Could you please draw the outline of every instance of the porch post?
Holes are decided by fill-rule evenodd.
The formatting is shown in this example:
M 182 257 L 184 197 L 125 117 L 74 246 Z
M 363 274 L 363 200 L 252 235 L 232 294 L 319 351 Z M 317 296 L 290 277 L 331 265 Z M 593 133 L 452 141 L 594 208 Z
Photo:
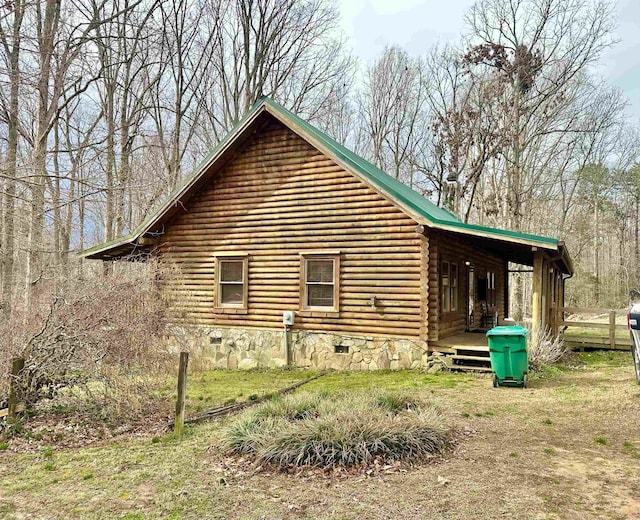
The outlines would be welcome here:
M 509 294 L 509 261 L 505 259 L 504 266 L 504 318 L 511 317 L 510 309 Z
M 543 255 L 542 251 L 536 249 L 534 252 L 533 279 L 532 298 L 532 321 L 531 344 L 536 345 L 539 341 L 542 318 L 542 297 L 543 275 Z

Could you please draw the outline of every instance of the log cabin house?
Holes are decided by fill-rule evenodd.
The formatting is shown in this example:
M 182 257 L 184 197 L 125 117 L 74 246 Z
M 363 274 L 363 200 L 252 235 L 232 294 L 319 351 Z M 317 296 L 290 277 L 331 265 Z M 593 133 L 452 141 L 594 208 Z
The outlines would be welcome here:
M 171 196 L 130 235 L 81 253 L 87 259 L 109 260 L 158 256 L 179 265 L 180 279 L 168 282 L 177 296 L 171 322 L 197 332 L 194 339 L 220 369 L 292 365 L 304 367 L 364 370 L 419 367 L 434 350 L 453 355 L 456 363 L 489 361 L 485 334 L 474 334 L 503 322 L 508 313 L 509 262 L 533 268 L 533 313 L 534 335 L 542 326 L 557 331 L 564 294 L 564 282 L 572 273 L 572 263 L 563 242 L 544 237 L 467 224 L 344 147 L 270 99 L 263 97 Z M 283 313 L 291 323 L 283 329 Z

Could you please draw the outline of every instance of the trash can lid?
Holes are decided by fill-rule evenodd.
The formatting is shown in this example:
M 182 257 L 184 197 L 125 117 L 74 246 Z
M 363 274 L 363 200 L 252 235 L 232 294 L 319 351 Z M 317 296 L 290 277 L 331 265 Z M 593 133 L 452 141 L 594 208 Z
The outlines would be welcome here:
M 489 330 L 486 334 L 488 336 L 528 336 L 528 329 L 521 326 L 498 326 Z

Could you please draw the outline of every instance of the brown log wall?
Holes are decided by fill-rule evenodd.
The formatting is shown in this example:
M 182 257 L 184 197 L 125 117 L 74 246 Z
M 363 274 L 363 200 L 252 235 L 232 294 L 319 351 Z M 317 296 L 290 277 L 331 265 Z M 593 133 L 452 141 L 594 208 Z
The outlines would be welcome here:
M 159 251 L 179 266 L 182 276 L 170 284 L 177 298 L 174 320 L 193 325 L 282 328 L 282 310 L 300 310 L 300 252 L 311 250 L 340 250 L 340 315 L 336 318 L 321 318 L 296 315 L 295 329 L 426 339 L 425 308 L 420 299 L 426 296 L 426 276 L 420 257 L 427 240 L 417 230 L 417 224 L 384 198 L 282 125 L 275 122 L 254 137 L 216 177 L 167 225 Z M 214 253 L 233 251 L 248 253 L 248 313 L 240 315 L 217 313 L 214 307 Z M 371 308 L 371 296 L 376 296 L 379 306 Z
M 476 283 L 479 278 L 486 278 L 487 271 L 495 272 L 496 281 L 496 308 L 500 320 L 504 319 L 505 315 L 504 287 L 507 274 L 504 259 L 498 257 L 473 248 L 464 241 L 464 236 L 456 237 L 450 234 L 441 233 L 431 230 L 429 234 L 429 278 L 430 282 L 429 301 L 429 339 L 433 341 L 466 331 L 466 323 L 468 276 L 468 269 L 464 262 L 469 261 L 474 267 Z M 443 313 L 441 309 L 439 282 L 441 260 L 446 260 L 457 263 L 459 272 L 458 291 L 458 312 Z M 474 313 L 476 326 L 480 326 L 481 314 L 480 303 L 476 297 Z

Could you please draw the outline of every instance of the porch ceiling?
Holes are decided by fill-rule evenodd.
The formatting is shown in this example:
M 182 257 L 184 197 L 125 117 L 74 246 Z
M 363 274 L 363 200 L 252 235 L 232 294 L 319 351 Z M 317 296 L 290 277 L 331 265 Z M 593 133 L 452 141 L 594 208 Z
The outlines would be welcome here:
M 528 244 L 523 244 L 515 242 L 505 241 L 490 237 L 483 237 L 468 235 L 464 235 L 464 241 L 477 249 L 482 250 L 511 262 L 528 266 L 533 266 L 534 260 L 534 248 Z M 550 248 L 545 250 L 551 257 L 555 266 L 563 272 L 567 274 L 572 274 L 573 268 L 571 261 L 565 249 L 563 243 L 559 243 L 558 248 L 554 249 Z M 453 240 L 460 240 L 460 234 L 448 232 L 443 232 L 443 236 L 449 237 Z

